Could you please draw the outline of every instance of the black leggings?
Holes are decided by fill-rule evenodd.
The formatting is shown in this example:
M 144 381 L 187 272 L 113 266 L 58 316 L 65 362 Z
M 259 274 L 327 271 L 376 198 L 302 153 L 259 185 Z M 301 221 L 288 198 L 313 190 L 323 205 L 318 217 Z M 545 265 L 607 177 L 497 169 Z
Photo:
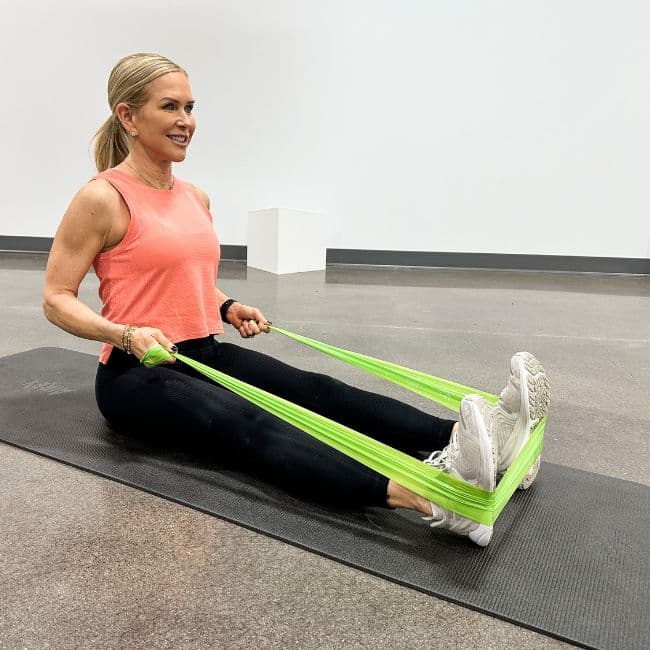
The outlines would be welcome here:
M 180 362 L 145 369 L 134 357 L 114 348 L 107 364 L 99 364 L 96 380 L 96 398 L 100 411 L 115 430 L 197 443 L 205 440 L 221 457 L 238 461 L 250 472 L 299 496 L 327 503 L 353 507 L 386 506 L 388 479 L 218 385 Z M 180 352 L 232 376 L 259 387 L 339 422 L 407 453 L 440 449 L 447 445 L 455 421 L 439 419 L 393 399 L 358 389 L 325 375 L 296 369 L 266 355 L 228 343 L 219 343 L 212 337 L 177 343 Z

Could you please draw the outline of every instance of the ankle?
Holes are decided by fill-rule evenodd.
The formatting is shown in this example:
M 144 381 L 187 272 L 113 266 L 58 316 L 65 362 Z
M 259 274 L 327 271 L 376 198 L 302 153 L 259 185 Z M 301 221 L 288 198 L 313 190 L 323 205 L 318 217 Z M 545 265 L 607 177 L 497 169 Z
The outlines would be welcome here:
M 388 484 L 387 493 L 387 505 L 392 508 L 404 508 L 418 511 L 426 516 L 431 516 L 432 512 L 431 503 L 423 497 L 404 487 L 390 480 Z

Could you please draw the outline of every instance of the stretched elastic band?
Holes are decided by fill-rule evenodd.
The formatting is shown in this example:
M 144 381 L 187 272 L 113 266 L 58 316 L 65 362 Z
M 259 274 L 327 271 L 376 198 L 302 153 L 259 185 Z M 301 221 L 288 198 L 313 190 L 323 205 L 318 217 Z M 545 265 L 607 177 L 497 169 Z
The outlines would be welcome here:
M 377 472 L 425 498 L 472 520 L 488 525 L 494 522 L 529 469 L 541 453 L 546 418 L 539 423 L 493 493 L 489 492 L 443 472 L 383 443 L 343 425 L 182 355 L 176 353 L 175 358 L 235 393 Z M 385 362 L 389 370 L 385 378 L 400 384 L 411 383 L 407 378 L 413 373 L 420 379 L 410 389 L 421 394 L 426 390 L 428 398 L 457 410 L 463 395 L 478 392 L 468 387 Z M 171 356 L 161 345 L 148 350 L 142 360 L 143 365 L 150 367 L 167 361 Z M 322 344 L 329 349 L 328 354 L 342 358 L 349 354 L 356 358 L 354 365 L 360 365 L 361 359 L 371 359 Z M 373 373 L 378 374 L 383 362 L 372 358 Z M 497 396 L 481 392 L 485 396 L 490 396 L 494 402 Z M 397 372 L 398 381 L 390 378 Z

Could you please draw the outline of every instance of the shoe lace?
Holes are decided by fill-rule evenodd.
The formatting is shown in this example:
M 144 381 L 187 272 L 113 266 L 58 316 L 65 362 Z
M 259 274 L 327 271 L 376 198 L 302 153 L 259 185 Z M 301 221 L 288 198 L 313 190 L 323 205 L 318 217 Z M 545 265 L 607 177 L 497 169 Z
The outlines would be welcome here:
M 441 450 L 437 450 L 431 453 L 429 457 L 423 461 L 424 463 L 447 472 L 451 467 L 451 462 L 457 455 L 459 450 L 456 431 L 451 436 L 449 444 Z

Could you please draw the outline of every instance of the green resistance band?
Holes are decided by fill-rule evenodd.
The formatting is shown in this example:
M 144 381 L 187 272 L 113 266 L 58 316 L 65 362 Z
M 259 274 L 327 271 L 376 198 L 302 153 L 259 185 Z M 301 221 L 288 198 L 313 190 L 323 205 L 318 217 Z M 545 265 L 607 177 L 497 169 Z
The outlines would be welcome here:
M 301 335 L 292 333 L 274 326 L 269 326 L 270 329 L 312 348 L 357 367 L 427 398 L 455 412 L 459 412 L 462 399 L 469 394 L 478 394 L 482 396 L 493 406 L 499 398 L 495 395 L 392 363 L 357 353 L 314 340 Z
M 528 441 L 492 493 L 474 486 L 348 427 L 232 377 L 180 354 L 175 354 L 175 358 L 228 389 L 314 437 L 421 496 L 461 515 L 490 526 L 496 519 L 541 452 L 546 417 L 536 426 Z M 496 396 L 416 371 L 344 350 L 272 327 L 272 329 L 418 393 L 458 412 L 462 396 L 471 393 L 482 394 L 494 404 Z M 160 344 L 149 350 L 142 359 L 144 366 L 151 367 L 167 361 L 171 356 Z

